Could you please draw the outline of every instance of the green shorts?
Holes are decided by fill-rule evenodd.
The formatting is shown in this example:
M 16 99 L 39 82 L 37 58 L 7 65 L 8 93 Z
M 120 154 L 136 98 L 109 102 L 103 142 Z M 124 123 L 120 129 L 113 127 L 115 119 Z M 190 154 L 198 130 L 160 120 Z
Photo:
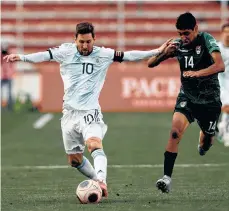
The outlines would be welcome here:
M 190 123 L 194 122 L 195 120 L 196 119 L 199 126 L 205 135 L 206 134 L 214 136 L 217 125 L 221 111 L 221 108 L 222 104 L 220 100 L 212 103 L 204 104 L 195 104 L 190 101 L 185 94 L 180 92 L 177 98 L 177 99 L 175 107 L 174 112 L 179 112 L 185 115 L 189 122 Z

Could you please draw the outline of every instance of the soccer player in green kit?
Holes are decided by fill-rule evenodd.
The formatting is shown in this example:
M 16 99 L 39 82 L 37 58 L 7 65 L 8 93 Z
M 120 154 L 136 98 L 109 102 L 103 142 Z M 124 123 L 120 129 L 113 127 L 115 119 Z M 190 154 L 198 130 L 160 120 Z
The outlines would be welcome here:
M 181 87 L 177 99 L 172 120 L 172 126 L 169 138 L 164 155 L 164 176 L 156 182 L 156 187 L 163 192 L 168 193 L 171 188 L 171 178 L 174 165 L 178 151 L 178 145 L 187 127 L 196 119 L 200 128 L 200 132 L 198 148 L 199 153 L 202 157 L 207 152 L 212 145 L 213 138 L 215 134 L 215 131 L 220 114 L 222 104 L 220 100 L 220 88 L 218 78 L 218 73 L 224 71 L 224 63 L 221 56 L 220 50 L 215 39 L 209 34 L 205 32 L 198 32 L 198 28 L 195 17 L 191 13 L 187 12 L 187 13 L 182 14 L 177 18 L 176 27 L 180 38 L 172 41 L 169 45 L 173 45 L 173 48 L 168 48 L 169 46 L 159 55 L 151 57 L 148 61 L 148 66 L 151 67 L 157 66 L 161 62 L 172 57 L 176 57 L 180 65 L 181 77 Z

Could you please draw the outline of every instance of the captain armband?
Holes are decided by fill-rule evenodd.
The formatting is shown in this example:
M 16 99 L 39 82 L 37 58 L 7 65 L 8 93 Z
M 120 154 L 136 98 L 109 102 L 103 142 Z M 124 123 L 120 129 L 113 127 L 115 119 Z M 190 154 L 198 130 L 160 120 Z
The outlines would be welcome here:
M 124 54 L 124 52 L 120 51 L 116 51 L 115 50 L 114 55 L 113 61 L 116 62 L 120 62 L 120 64 L 123 60 Z

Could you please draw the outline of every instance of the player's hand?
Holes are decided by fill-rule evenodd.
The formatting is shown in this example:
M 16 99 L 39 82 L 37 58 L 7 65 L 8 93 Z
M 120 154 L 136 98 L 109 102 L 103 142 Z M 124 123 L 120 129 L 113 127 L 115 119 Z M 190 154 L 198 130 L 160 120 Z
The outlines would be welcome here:
M 169 43 L 168 45 L 164 50 L 165 54 L 168 55 L 176 51 L 178 48 L 177 44 L 173 43 Z
M 3 60 L 6 60 L 6 62 L 10 62 L 21 61 L 19 55 L 17 54 L 11 54 L 9 55 L 8 55 L 4 57 L 3 56 Z
M 184 71 L 183 73 L 183 77 L 187 78 L 188 77 L 192 78 L 196 77 L 200 77 L 201 75 L 200 76 L 200 71 Z
M 168 40 L 159 47 L 158 49 L 160 53 L 164 52 L 164 51 L 169 44 L 170 44 L 173 39 L 170 39 Z

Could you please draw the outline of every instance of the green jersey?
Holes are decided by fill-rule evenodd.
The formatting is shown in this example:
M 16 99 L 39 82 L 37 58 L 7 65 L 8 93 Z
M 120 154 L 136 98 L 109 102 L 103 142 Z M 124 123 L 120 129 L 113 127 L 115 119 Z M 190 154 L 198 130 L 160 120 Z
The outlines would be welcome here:
M 175 56 L 176 56 L 178 60 L 180 65 L 181 75 L 181 91 L 189 98 L 191 102 L 199 104 L 204 104 L 209 103 L 220 100 L 220 87 L 218 79 L 218 74 L 215 74 L 208 76 L 196 78 L 183 77 L 183 71 L 197 71 L 211 66 L 214 62 L 211 54 L 214 50 L 220 52 L 220 50 L 215 39 L 209 34 L 205 32 L 200 32 L 197 37 L 192 43 L 192 44 L 186 47 L 185 45 L 183 46 L 181 39 L 177 40 L 180 44 Z

